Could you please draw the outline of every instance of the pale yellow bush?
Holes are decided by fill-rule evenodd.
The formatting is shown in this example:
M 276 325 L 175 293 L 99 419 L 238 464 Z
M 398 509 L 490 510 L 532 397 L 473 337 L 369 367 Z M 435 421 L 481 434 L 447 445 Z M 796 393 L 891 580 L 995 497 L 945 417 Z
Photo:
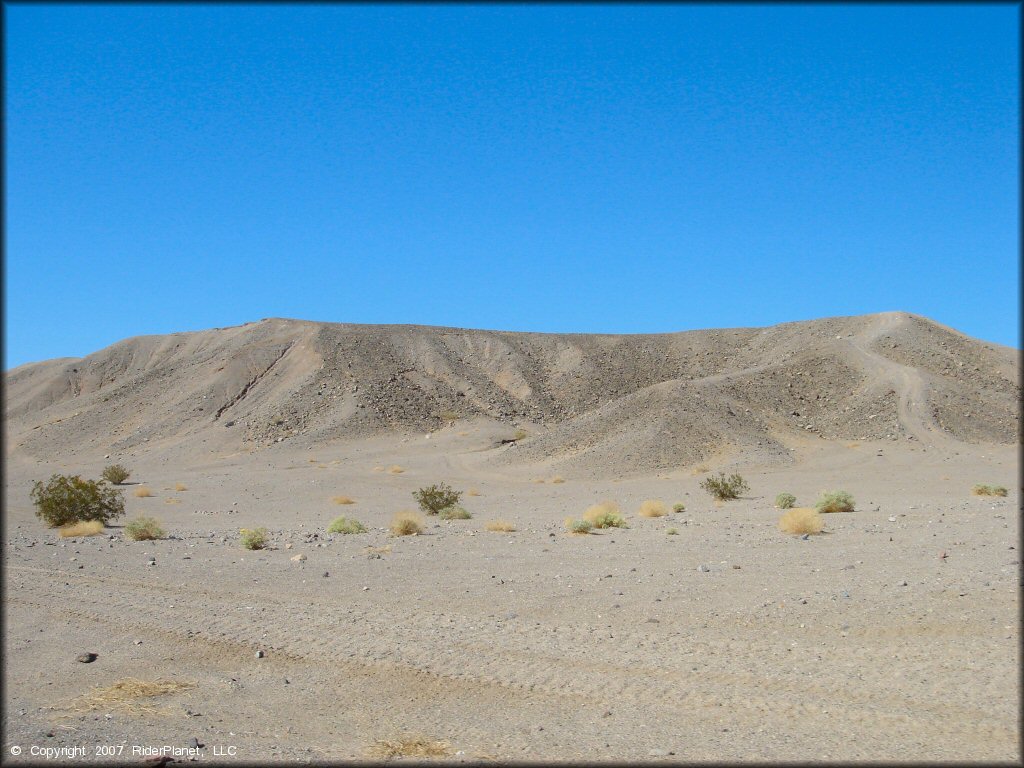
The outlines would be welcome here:
M 640 516 L 650 518 L 666 516 L 669 510 L 666 504 L 660 500 L 656 499 L 647 499 L 641 503 L 638 513 Z
M 818 534 L 823 530 L 824 521 L 817 509 L 806 507 L 788 509 L 780 518 L 779 527 L 781 531 L 793 534 Z

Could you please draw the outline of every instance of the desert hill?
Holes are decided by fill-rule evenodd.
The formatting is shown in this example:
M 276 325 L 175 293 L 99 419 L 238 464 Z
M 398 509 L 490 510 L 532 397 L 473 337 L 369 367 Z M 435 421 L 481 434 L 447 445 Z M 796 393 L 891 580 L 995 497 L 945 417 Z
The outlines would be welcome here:
M 789 446 L 820 438 L 831 440 L 910 440 L 931 448 L 957 442 L 1013 444 L 1020 431 L 1019 351 L 979 341 L 927 319 L 900 312 L 780 324 L 772 327 L 629 335 L 519 333 L 401 325 L 349 325 L 273 318 L 230 328 L 127 339 L 80 359 L 61 359 L 23 365 L 6 373 L 6 450 L 32 457 L 149 453 L 201 444 L 209 448 L 252 450 L 291 440 L 303 445 L 392 433 L 426 433 L 473 420 L 505 429 L 509 440 L 520 426 L 529 437 L 490 448 L 495 462 L 540 462 L 579 469 L 609 464 L 636 471 L 691 464 L 726 451 L 770 463 L 788 461 Z

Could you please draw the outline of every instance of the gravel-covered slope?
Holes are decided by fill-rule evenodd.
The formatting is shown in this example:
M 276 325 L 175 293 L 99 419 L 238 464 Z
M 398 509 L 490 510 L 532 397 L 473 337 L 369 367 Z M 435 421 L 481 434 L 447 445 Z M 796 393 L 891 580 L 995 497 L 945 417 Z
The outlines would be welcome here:
M 499 462 L 542 461 L 583 470 L 614 462 L 623 469 L 644 470 L 691 463 L 721 451 L 751 452 L 764 461 L 787 461 L 787 443 L 807 433 L 834 440 L 895 439 L 1013 443 L 1019 432 L 1019 351 L 975 340 L 925 319 L 899 312 L 748 328 L 647 335 L 535 334 L 413 326 L 350 325 L 274 319 L 223 329 L 128 339 L 86 357 L 25 365 L 6 374 L 7 449 L 35 457 L 153 451 L 191 446 L 215 450 L 251 450 L 288 439 L 313 444 L 390 433 L 429 432 L 463 418 L 481 417 L 509 427 L 525 426 L 531 437 L 494 451 Z

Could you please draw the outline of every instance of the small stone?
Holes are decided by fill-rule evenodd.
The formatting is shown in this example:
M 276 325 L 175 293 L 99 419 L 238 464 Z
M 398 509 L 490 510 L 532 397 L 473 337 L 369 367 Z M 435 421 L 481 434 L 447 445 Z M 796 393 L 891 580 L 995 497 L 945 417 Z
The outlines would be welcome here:
M 307 558 L 305 554 L 300 553 L 290 558 L 291 561 L 298 562 L 305 561 Z
M 143 644 L 143 641 L 139 639 L 136 639 L 134 642 L 135 645 L 139 645 Z
M 329 573 L 330 572 L 326 571 L 323 573 L 323 577 L 325 578 L 329 577 Z
M 190 749 L 197 749 L 203 746 L 196 737 L 193 737 L 188 740 L 187 745 Z
M 89 652 L 81 654 L 77 657 L 77 661 L 83 663 L 92 663 L 98 658 L 98 654 L 92 652 Z
M 255 658 L 257 659 L 261 659 L 265 657 L 265 655 L 264 651 L 260 650 L 255 653 Z
M 698 566 L 697 571 L 705 573 L 710 572 L 710 568 L 706 564 L 702 564 Z
M 737 564 L 734 564 L 733 563 L 732 568 L 737 570 L 741 569 L 741 566 Z
M 801 536 L 802 541 L 803 540 L 809 540 L 810 536 L 811 535 L 806 533 Z
M 889 522 L 896 522 L 896 518 L 895 516 L 891 516 L 887 518 Z
M 670 752 L 668 750 L 660 749 L 650 749 L 647 756 L 656 757 L 664 757 L 669 756 Z
M 290 542 L 285 544 L 285 549 L 292 549 L 294 545 Z

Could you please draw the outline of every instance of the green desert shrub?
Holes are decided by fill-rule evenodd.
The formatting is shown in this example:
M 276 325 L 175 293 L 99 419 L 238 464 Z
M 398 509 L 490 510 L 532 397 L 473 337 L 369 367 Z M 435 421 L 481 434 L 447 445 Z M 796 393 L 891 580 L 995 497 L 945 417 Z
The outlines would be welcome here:
M 853 512 L 855 504 L 852 495 L 845 491 L 840 490 L 838 491 L 823 491 L 820 496 L 815 505 L 816 510 L 820 513 Z
M 124 515 L 124 500 L 121 491 L 107 486 L 103 481 L 84 480 L 79 476 L 69 476 L 53 474 L 47 483 L 36 481 L 29 496 L 36 507 L 36 515 L 51 527 L 58 527 L 84 521 L 98 521 L 106 525 L 110 520 Z
M 140 516 L 128 522 L 125 526 L 125 533 L 128 538 L 135 541 L 152 540 L 161 539 L 166 536 L 166 532 L 155 518 Z
M 584 519 L 576 520 L 572 518 L 567 518 L 565 521 L 565 526 L 568 531 L 574 534 L 589 534 L 594 527 L 594 525 L 591 521 Z
M 627 528 L 629 527 L 621 513 L 618 505 L 614 501 L 606 500 L 590 507 L 584 512 L 583 519 L 591 523 L 593 527 L 599 529 L 615 527 L 622 528 Z
M 775 506 L 780 509 L 790 509 L 794 507 L 796 502 L 796 497 L 792 494 L 785 492 L 778 494 L 775 500 Z
M 130 471 L 122 465 L 115 464 L 106 467 L 101 474 L 102 478 L 112 484 L 119 485 L 125 482 L 130 475 Z
M 451 505 L 440 510 L 439 517 L 444 520 L 460 520 L 471 519 L 472 515 L 464 508 L 458 505 Z
M 365 526 L 357 520 L 343 516 L 340 516 L 331 522 L 327 530 L 328 533 L 351 534 L 365 533 L 367 530 Z
M 257 529 L 241 529 L 240 534 L 240 541 L 243 547 L 250 550 L 260 550 L 266 547 L 268 532 L 264 526 Z
M 709 477 L 701 482 L 700 486 L 717 500 L 730 500 L 738 498 L 743 493 L 749 491 L 749 486 L 739 474 L 733 474 L 728 477 L 723 473 L 719 473 L 717 477 Z
M 460 499 L 462 494 L 443 483 L 415 490 L 412 494 L 422 510 L 430 515 L 436 515 L 446 508 L 456 505 Z
M 680 513 L 685 511 L 685 504 L 681 503 L 677 503 L 673 505 L 673 512 Z
M 993 496 L 1006 497 L 1008 493 L 1007 487 L 997 486 L 985 484 L 977 484 L 972 488 L 972 492 L 974 495 L 985 496 Z

